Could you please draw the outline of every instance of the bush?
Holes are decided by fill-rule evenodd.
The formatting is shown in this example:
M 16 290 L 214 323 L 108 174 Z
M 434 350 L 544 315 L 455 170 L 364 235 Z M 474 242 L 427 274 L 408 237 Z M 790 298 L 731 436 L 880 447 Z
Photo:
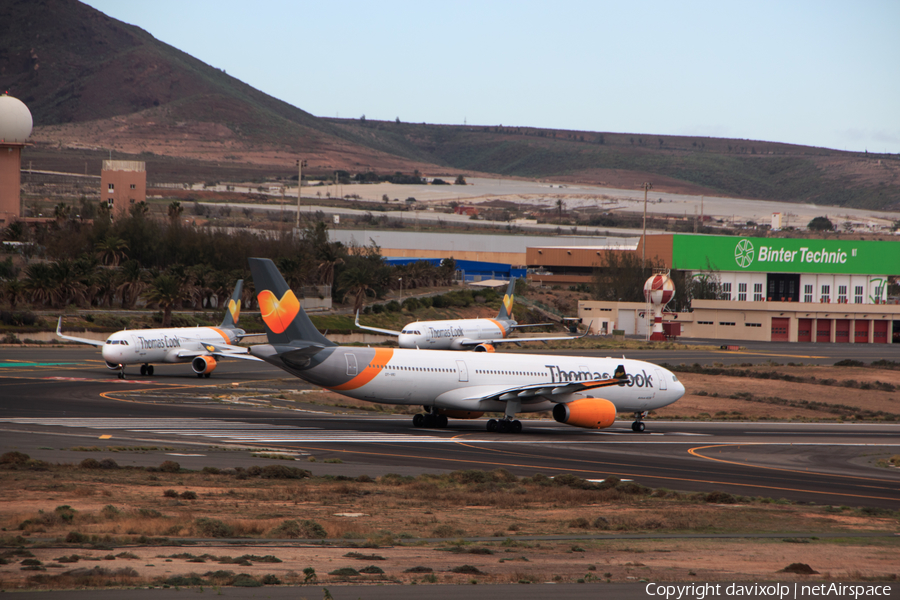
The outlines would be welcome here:
M 31 456 L 17 451 L 10 451 L 12 452 L 7 452 L 0 456 L 0 464 L 7 465 L 23 465 L 29 461 Z
M 99 463 L 99 468 L 104 469 L 118 469 L 119 466 L 114 459 L 108 458 L 104 458 Z
M 450 571 L 454 573 L 475 574 L 484 574 L 478 568 L 470 565 L 463 565 L 451 568 Z
M 306 539 L 323 539 L 328 536 L 324 528 L 316 522 L 311 520 L 286 520 L 278 526 L 274 528 L 269 532 L 268 537 L 275 538 L 286 538 L 295 539 L 299 538 Z
M 79 468 L 86 469 L 100 469 L 100 462 L 93 458 L 86 458 L 79 463 Z
M 384 572 L 382 568 L 372 565 L 366 567 L 359 570 L 359 573 L 370 574 L 383 574 Z
M 196 519 L 194 524 L 199 534 L 208 537 L 221 538 L 234 536 L 234 532 L 233 528 L 222 521 L 217 519 L 203 517 Z
M 168 489 L 163 492 L 163 496 L 169 498 L 177 498 L 179 495 L 177 491 L 173 489 Z
M 67 534 L 65 541 L 67 543 L 78 544 L 82 544 L 88 541 L 88 536 L 80 533 L 76 531 L 72 531 Z
M 342 567 L 344 568 L 339 568 L 329 573 L 329 575 L 340 577 L 350 577 L 359 575 L 358 571 L 350 567 Z
M 196 492 L 192 491 L 186 491 L 181 494 L 181 498 L 183 499 L 190 500 L 196 500 L 198 496 L 197 496 Z
M 158 468 L 159 471 L 169 473 L 176 473 L 180 471 L 180 464 L 174 461 L 168 460 L 160 464 Z
M 283 465 L 267 465 L 259 470 L 259 476 L 268 479 L 302 479 L 311 477 L 311 472 L 307 470 Z

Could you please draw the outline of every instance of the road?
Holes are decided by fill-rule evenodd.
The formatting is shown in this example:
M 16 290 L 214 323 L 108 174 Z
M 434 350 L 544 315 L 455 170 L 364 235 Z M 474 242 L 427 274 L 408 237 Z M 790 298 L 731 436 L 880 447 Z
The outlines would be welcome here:
M 0 453 L 15 449 L 51 462 L 79 462 L 85 455 L 70 448 L 81 446 L 156 446 L 176 449 L 147 452 L 91 453 L 92 458 L 112 457 L 121 465 L 156 465 L 176 454 L 183 468 L 246 466 L 266 461 L 233 449 L 275 449 L 342 460 L 342 464 L 303 463 L 316 474 L 361 475 L 440 473 L 461 469 L 507 469 L 518 475 L 571 473 L 587 479 L 601 479 L 612 475 L 654 487 L 705 492 L 716 491 L 824 504 L 894 508 L 900 504 L 900 472 L 877 467 L 875 461 L 900 453 L 900 424 L 649 422 L 646 434 L 634 434 L 626 420 L 600 431 L 582 430 L 543 420 L 526 420 L 524 433 L 518 436 L 487 433 L 483 421 L 453 421 L 451 429 L 414 429 L 408 416 L 378 415 L 263 399 L 282 389 L 310 388 L 267 364 L 244 361 L 222 361 L 211 379 L 197 379 L 186 365 L 163 365 L 152 378 L 136 376 L 123 382 L 105 368 L 96 350 L 85 348 L 4 348 L 0 348 Z M 816 347 L 784 344 L 756 347 L 733 354 L 712 350 L 682 352 L 628 351 L 630 357 L 675 363 L 754 362 L 777 361 L 828 364 L 842 353 L 836 346 Z M 234 398 L 233 389 L 249 390 L 260 396 Z

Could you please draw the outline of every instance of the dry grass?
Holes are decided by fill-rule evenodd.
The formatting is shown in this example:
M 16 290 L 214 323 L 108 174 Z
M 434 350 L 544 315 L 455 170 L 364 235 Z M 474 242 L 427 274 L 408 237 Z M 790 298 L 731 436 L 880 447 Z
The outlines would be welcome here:
M 120 469 L 113 473 L 55 465 L 37 472 L 23 468 L 5 472 L 0 497 L 0 526 L 5 530 L 6 564 L 0 566 L 0 588 L 168 584 L 173 585 L 256 585 L 264 580 L 303 583 L 303 568 L 315 568 L 317 582 L 355 581 L 464 583 L 473 578 L 485 583 L 599 580 L 625 581 L 652 573 L 658 581 L 690 580 L 689 570 L 708 580 L 734 577 L 734 572 L 771 577 L 774 546 L 780 568 L 803 557 L 823 557 L 814 567 L 825 574 L 855 569 L 877 579 L 895 576 L 900 538 L 853 539 L 857 531 L 899 532 L 898 514 L 825 507 L 798 506 L 762 499 L 653 490 L 631 483 L 591 484 L 573 476 L 518 478 L 505 471 L 459 471 L 447 475 L 385 476 L 374 481 L 327 478 L 288 480 L 250 478 L 235 469 L 216 473 L 151 473 L 141 469 Z M 645 542 L 599 540 L 593 536 L 623 533 L 737 533 L 790 531 L 845 532 L 847 540 L 786 543 L 782 539 L 749 541 L 680 540 Z M 348 547 L 378 547 L 385 573 L 345 577 L 326 575 L 339 568 L 367 566 L 344 556 Z M 439 537 L 453 539 L 487 535 L 497 541 L 472 547 L 458 541 L 458 553 L 434 552 L 447 544 L 418 542 L 417 538 Z M 285 531 L 287 522 L 299 523 L 300 532 L 318 531 L 336 542 L 278 540 L 277 547 L 265 546 Z M 179 537 L 207 539 L 201 547 L 191 546 L 188 553 L 159 544 L 177 545 Z M 542 542 L 520 539 L 529 535 L 576 535 L 577 541 Z M 23 572 L 25 557 L 10 553 L 22 545 L 41 563 Z M 163 495 L 167 489 L 196 491 L 196 501 Z M 240 557 L 273 554 L 285 562 L 276 564 Z M 724 558 L 730 552 L 747 555 L 739 568 Z M 240 545 L 217 546 L 223 536 L 241 538 Z M 451 568 L 469 565 L 482 573 L 451 572 Z M 433 569 L 431 573 L 405 572 L 419 565 Z M 257 582 L 238 581 L 240 572 L 253 576 Z M 337 513 L 363 513 L 358 517 L 338 517 Z

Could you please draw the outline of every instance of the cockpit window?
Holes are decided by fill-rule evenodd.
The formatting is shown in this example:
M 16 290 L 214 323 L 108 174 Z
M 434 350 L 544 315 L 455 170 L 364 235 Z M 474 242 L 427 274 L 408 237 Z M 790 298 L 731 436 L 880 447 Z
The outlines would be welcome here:
M 673 374 L 672 373 L 672 378 L 673 382 L 677 382 L 678 381 L 677 377 Z
M 127 341 L 125 340 L 120 340 L 108 339 L 106 342 L 107 345 L 129 345 Z

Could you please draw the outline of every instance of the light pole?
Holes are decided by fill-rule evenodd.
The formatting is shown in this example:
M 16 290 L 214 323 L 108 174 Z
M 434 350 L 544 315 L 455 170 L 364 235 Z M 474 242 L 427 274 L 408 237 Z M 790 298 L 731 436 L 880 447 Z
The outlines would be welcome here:
M 643 215 L 643 223 L 642 246 L 642 268 L 645 268 L 646 250 L 646 229 L 647 207 L 647 199 L 648 191 L 652 188 L 652 184 L 649 181 L 642 184 L 645 191 Z
M 295 228 L 299 231 L 300 218 L 300 214 L 302 183 L 302 171 L 303 167 L 307 166 L 307 160 L 297 159 L 298 171 L 298 195 L 297 208 Z

